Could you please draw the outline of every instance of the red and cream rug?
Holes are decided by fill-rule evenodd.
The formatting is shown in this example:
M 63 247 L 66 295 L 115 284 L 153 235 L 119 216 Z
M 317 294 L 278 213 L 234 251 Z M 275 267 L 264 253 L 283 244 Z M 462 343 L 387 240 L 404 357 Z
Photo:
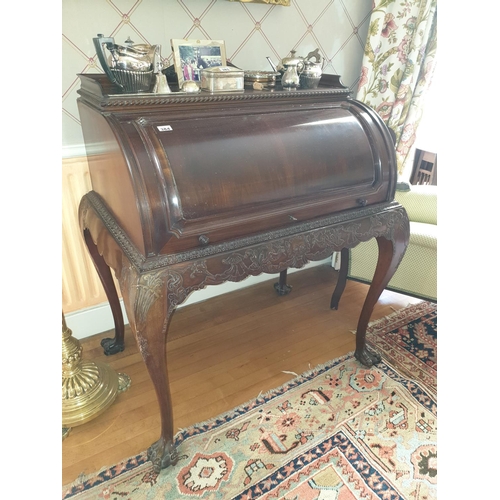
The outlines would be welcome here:
M 324 500 L 385 499 L 431 500 L 437 498 L 437 407 L 436 392 L 437 346 L 437 305 L 425 302 L 408 307 L 372 324 L 368 331 L 368 342 L 382 354 L 382 362 L 369 370 L 359 364 L 351 354 L 315 368 L 277 389 L 210 421 L 199 424 L 178 433 L 176 438 L 180 459 L 176 466 L 154 474 L 145 452 L 63 488 L 63 499 L 87 500 L 106 499 L 202 499 L 206 500 L 251 499 Z

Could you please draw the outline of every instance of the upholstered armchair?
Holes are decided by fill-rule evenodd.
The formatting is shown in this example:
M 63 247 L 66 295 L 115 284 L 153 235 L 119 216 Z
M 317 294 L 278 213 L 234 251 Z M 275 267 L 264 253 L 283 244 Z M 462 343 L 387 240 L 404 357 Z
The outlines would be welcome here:
M 405 183 L 398 183 L 395 196 L 396 200 L 404 206 L 408 214 L 410 222 L 410 240 L 405 254 L 396 272 L 386 288 L 390 290 L 420 298 L 437 302 L 437 186 L 429 185 L 412 185 Z M 373 277 L 377 260 L 378 248 L 375 238 L 363 243 L 350 250 L 347 278 L 367 283 L 370 283 Z

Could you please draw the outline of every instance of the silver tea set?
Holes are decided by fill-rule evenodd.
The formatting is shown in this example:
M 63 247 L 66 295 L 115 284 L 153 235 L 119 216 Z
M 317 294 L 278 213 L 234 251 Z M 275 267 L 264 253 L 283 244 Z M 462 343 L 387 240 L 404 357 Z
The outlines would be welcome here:
M 322 75 L 323 61 L 318 48 L 303 57 L 296 56 L 296 51 L 292 50 L 289 57 L 284 58 L 276 68 L 282 74 L 281 81 L 282 87 L 289 90 L 298 88 L 313 89 L 318 87 Z
M 167 93 L 171 92 L 164 73 L 160 57 L 161 45 L 135 44 L 129 37 L 123 45 L 116 44 L 113 37 L 105 37 L 100 33 L 93 40 L 100 64 L 111 82 L 116 85 L 125 93 Z M 281 76 L 282 89 L 291 90 L 299 88 L 308 89 L 313 89 L 318 87 L 322 75 L 323 61 L 318 48 L 303 57 L 297 56 L 295 50 L 290 51 L 290 56 L 283 58 L 276 67 L 269 58 L 267 58 L 273 69 L 273 72 L 260 72 L 266 73 L 265 78 L 269 87 Z M 190 92 L 199 91 L 199 88 L 182 88 L 184 92 Z M 258 75 L 253 75 L 253 80 L 258 80 Z M 104 49 L 108 50 L 109 54 L 107 58 Z

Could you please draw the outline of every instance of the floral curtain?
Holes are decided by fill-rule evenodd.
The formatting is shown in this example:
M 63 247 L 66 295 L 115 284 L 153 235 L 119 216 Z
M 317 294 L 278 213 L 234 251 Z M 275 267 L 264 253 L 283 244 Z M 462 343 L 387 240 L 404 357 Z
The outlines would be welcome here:
M 414 146 L 418 125 L 421 119 L 425 95 L 430 85 L 436 63 L 437 47 L 437 0 L 375 0 L 363 59 L 361 75 L 356 98 L 376 110 L 388 126 L 396 133 L 396 153 L 399 177 L 406 179 L 410 177 L 414 153 Z

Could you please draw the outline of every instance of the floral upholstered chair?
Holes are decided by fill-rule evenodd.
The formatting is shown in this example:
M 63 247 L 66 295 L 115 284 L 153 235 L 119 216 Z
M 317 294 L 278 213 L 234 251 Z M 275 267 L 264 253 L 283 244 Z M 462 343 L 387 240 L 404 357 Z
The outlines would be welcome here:
M 393 291 L 432 301 L 437 302 L 437 186 L 431 185 L 411 185 L 407 183 L 398 183 L 395 196 L 395 200 L 405 207 L 410 221 L 410 240 L 405 254 L 396 272 L 386 288 Z M 375 238 L 363 243 L 350 250 L 348 273 L 348 278 L 367 283 L 371 282 L 374 274 L 378 253 L 378 248 Z

